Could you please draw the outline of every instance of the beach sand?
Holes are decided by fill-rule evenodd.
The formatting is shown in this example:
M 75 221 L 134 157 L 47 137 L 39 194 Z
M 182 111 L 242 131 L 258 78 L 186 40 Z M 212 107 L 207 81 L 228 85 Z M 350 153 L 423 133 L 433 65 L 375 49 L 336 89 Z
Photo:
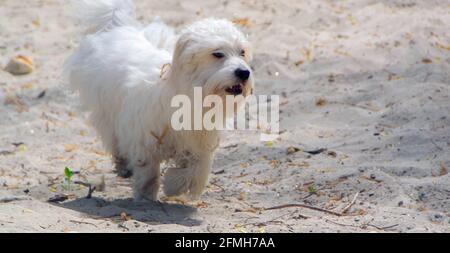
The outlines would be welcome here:
M 161 197 L 162 203 L 136 203 L 131 200 L 130 180 L 118 178 L 113 174 L 111 159 L 104 151 L 94 131 L 86 122 L 86 113 L 80 111 L 78 97 L 63 86 L 61 72 L 64 61 L 76 48 L 81 37 L 82 28 L 73 17 L 68 1 L 46 0 L 17 1 L 13 0 L 0 0 L 0 68 L 4 68 L 12 57 L 23 55 L 33 60 L 34 72 L 18 77 L 0 69 L 0 232 L 450 232 L 450 69 L 450 3 L 446 1 L 391 0 L 303 1 L 286 0 L 230 1 L 136 1 L 138 17 L 145 24 L 157 16 L 178 30 L 193 21 L 208 17 L 224 17 L 240 24 L 254 46 L 253 67 L 256 79 L 256 94 L 280 95 L 280 137 L 271 143 L 262 142 L 258 132 L 238 131 L 229 133 L 217 151 L 209 186 L 199 201 L 189 202 Z M 66 166 L 77 172 L 72 180 L 91 181 L 105 179 L 105 191 L 95 191 L 90 199 L 86 199 L 87 188 L 72 184 L 68 190 L 63 171 Z M 304 204 L 340 213 L 347 208 L 343 216 L 296 206 L 264 210 L 268 208 L 288 204 Z M 59 193 L 71 194 L 66 202 L 50 203 L 46 201 Z M 327 149 L 317 154 L 307 153 L 319 149 Z

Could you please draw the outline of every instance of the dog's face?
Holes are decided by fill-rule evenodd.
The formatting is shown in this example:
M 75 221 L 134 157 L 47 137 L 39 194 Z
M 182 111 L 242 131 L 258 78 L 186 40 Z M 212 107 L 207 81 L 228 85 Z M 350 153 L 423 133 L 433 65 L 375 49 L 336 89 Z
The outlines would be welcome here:
M 181 89 L 187 93 L 194 87 L 203 87 L 203 96 L 210 95 L 219 95 L 225 103 L 225 96 L 229 95 L 234 96 L 241 95 L 246 97 L 252 94 L 254 83 L 253 75 L 249 63 L 252 57 L 249 43 L 243 34 L 230 22 L 225 20 L 208 19 L 194 23 L 182 32 L 177 42 L 173 58 L 172 68 L 173 73 L 187 81 Z

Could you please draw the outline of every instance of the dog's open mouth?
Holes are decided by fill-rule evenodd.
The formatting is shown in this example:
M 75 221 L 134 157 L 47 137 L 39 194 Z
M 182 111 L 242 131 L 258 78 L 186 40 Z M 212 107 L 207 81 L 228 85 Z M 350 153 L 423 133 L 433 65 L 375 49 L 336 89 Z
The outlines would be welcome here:
M 243 90 L 242 92 L 242 84 L 239 83 L 239 84 L 234 85 L 225 89 L 226 91 L 227 92 L 234 95 L 238 95 L 242 94 Z

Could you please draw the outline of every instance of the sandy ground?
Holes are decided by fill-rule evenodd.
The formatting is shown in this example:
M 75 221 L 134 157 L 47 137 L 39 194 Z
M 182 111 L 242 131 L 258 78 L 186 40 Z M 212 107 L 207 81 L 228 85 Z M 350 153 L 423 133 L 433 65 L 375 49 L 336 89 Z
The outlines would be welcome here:
M 0 232 L 336 232 L 450 232 L 450 97 L 450 1 L 383 0 L 309 1 L 280 0 L 234 1 L 137 1 L 138 15 L 143 22 L 148 22 L 156 15 L 178 29 L 194 20 L 212 16 L 239 19 L 254 46 L 255 55 L 253 65 L 257 77 L 257 94 L 277 94 L 281 96 L 281 136 L 271 145 L 260 141 L 258 132 L 232 132 L 218 149 L 208 189 L 200 201 L 185 203 L 175 200 L 158 203 L 136 203 L 131 200 L 130 181 L 115 177 L 109 156 L 104 153 L 94 131 L 86 123 L 86 114 L 79 110 L 77 96 L 67 91 L 61 84 L 61 65 L 78 43 L 81 29 L 71 17 L 68 1 L 46 0 L 0 0 L 0 64 L 2 68 L 18 53 L 34 59 L 35 70 L 30 75 L 14 76 L 0 69 Z M 73 180 L 99 180 L 103 175 L 107 186 L 103 192 L 94 192 L 91 199 L 85 199 L 86 187 L 72 185 L 70 190 L 64 190 L 63 170 L 66 165 L 78 172 Z M 341 213 L 359 191 L 355 202 L 342 217 L 319 211 L 297 207 L 263 210 L 278 205 L 302 203 Z M 48 199 L 58 193 L 74 194 L 63 203 L 47 203 Z M 304 151 L 327 148 L 323 153 L 313 155 Z M 287 152 L 290 146 L 298 148 L 298 152 Z

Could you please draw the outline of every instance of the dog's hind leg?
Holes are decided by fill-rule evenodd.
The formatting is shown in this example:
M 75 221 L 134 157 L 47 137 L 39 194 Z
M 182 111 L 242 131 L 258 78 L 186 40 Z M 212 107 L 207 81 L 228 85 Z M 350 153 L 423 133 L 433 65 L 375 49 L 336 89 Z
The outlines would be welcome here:
M 112 151 L 112 157 L 114 165 L 114 172 L 120 177 L 124 178 L 128 178 L 132 176 L 133 174 L 133 170 L 129 166 L 129 162 L 127 158 L 125 156 L 121 155 L 118 149 L 117 144 L 117 138 L 114 138 L 111 149 Z
M 119 155 L 113 155 L 113 160 L 115 167 L 114 172 L 116 172 L 118 176 L 122 177 L 123 178 L 128 178 L 132 176 L 133 174 L 133 173 L 132 169 L 128 166 L 128 162 L 127 159 Z
M 159 162 L 148 162 L 145 164 L 136 165 L 133 170 L 134 184 L 134 198 L 136 201 L 147 200 L 156 201 L 159 189 L 160 183 L 160 167 Z

